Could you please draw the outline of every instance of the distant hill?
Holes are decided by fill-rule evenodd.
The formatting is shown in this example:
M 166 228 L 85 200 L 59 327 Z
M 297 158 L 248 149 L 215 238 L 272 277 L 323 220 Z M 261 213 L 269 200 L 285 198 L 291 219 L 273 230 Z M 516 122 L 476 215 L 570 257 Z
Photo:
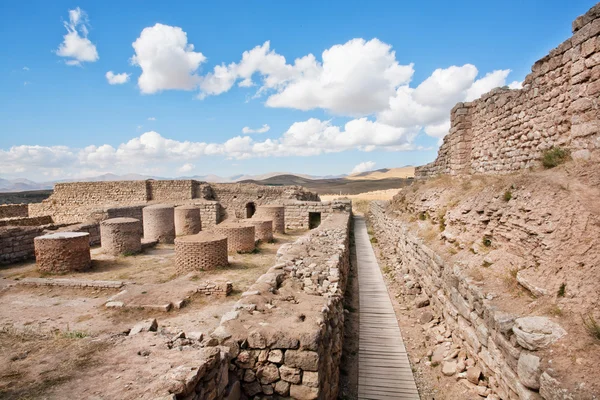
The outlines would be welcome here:
M 358 179 L 363 180 L 375 180 L 393 178 L 414 178 L 415 167 L 411 166 L 405 166 L 405 167 L 386 169 L 381 169 L 354 174 L 347 176 L 346 179 L 354 180 Z
M 398 178 L 376 179 L 362 179 L 358 178 L 354 179 L 341 178 L 319 179 L 309 179 L 294 175 L 289 174 L 287 175 L 280 175 L 262 180 L 245 180 L 240 182 L 247 183 L 255 183 L 261 185 L 272 186 L 299 185 L 305 187 L 310 190 L 323 194 L 351 195 L 378 190 L 397 189 L 408 185 L 413 181 L 410 179 Z

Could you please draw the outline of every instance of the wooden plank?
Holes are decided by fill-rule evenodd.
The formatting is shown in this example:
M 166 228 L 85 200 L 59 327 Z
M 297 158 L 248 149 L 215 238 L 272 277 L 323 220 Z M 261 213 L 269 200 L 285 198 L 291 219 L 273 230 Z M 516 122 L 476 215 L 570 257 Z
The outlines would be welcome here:
M 360 311 L 359 309 L 359 354 L 358 361 L 359 371 L 358 398 L 366 400 L 385 400 L 390 399 L 411 400 L 420 399 L 414 379 L 395 313 L 382 275 L 370 243 L 365 223 L 363 218 L 354 216 L 354 229 L 357 255 Z

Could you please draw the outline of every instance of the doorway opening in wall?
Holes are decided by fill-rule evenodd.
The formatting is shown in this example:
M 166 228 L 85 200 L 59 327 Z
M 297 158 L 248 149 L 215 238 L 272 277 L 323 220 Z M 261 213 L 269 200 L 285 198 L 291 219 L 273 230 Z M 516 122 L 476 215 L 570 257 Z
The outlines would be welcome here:
M 246 218 L 250 218 L 255 214 L 256 208 L 255 204 L 252 202 L 250 202 L 246 204 Z
M 313 229 L 319 226 L 321 222 L 321 213 L 319 212 L 309 212 L 309 229 Z

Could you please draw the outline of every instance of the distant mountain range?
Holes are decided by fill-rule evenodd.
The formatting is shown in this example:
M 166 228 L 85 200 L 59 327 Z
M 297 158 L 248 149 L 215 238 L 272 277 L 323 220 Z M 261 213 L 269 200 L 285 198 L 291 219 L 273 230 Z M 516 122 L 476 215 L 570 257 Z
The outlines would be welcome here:
M 169 178 L 136 174 L 130 174 L 118 175 L 110 173 L 88 178 L 58 180 L 45 182 L 37 182 L 22 178 L 14 179 L 4 179 L 0 178 L 0 192 L 14 192 L 52 189 L 55 183 L 59 183 L 81 181 L 95 182 L 100 181 L 137 180 L 155 179 L 157 180 L 188 179 L 216 183 L 230 183 L 249 180 L 258 181 L 282 175 L 292 175 L 309 180 L 320 179 L 334 179 L 343 178 L 347 175 L 314 176 L 302 174 L 292 174 L 284 172 L 274 172 L 258 175 L 236 175 L 228 177 L 223 177 L 215 175 L 205 175 L 185 176 L 173 178 Z

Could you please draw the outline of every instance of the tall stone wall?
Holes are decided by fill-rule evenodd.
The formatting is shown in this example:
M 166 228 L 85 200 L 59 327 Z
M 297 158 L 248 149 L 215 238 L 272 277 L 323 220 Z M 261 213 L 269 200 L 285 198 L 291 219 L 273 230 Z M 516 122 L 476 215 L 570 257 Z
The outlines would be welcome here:
M 0 219 L 10 218 L 23 217 L 28 217 L 28 204 L 7 204 L 5 205 L 0 205 Z
M 598 103 L 600 92 L 600 3 L 573 22 L 573 35 L 533 65 L 531 73 L 525 78 L 522 89 L 512 90 L 501 88 L 495 89 L 470 103 L 459 103 L 451 110 L 451 128 L 439 150 L 437 159 L 432 163 L 416 168 L 415 175 L 420 178 L 442 174 L 507 173 L 536 165 L 544 151 L 554 146 L 560 146 L 570 149 L 574 158 L 600 159 L 600 111 Z
M 480 285 L 457 265 L 449 265 L 399 220 L 393 217 L 393 211 L 387 214 L 385 202 L 371 202 L 368 216 L 380 247 L 388 262 L 399 265 L 403 275 L 415 280 L 414 284 L 421 288 L 421 293 L 426 295 L 437 315 L 441 316 L 453 344 L 463 349 L 482 371 L 494 393 L 502 399 L 560 399 L 575 398 L 562 388 L 557 380 L 551 377 L 552 369 L 544 370 L 545 366 L 551 366 L 540 350 L 527 341 L 535 336 L 539 344 L 550 337 L 548 327 L 533 334 L 525 333 L 517 327 L 521 321 L 536 321 L 537 317 L 519 318 L 492 305 Z
M 24 226 L 22 227 L 0 227 L 0 264 L 8 264 L 34 258 L 34 237 L 42 235 L 44 228 L 39 226 Z
M 325 219 L 331 214 L 337 212 L 344 212 L 351 213 L 352 209 L 352 205 L 351 200 L 338 200 L 322 202 L 318 201 L 299 201 L 291 200 L 284 203 L 285 209 L 285 219 L 286 229 L 291 230 L 298 230 L 309 229 L 309 213 L 313 212 L 321 214 L 321 220 Z

